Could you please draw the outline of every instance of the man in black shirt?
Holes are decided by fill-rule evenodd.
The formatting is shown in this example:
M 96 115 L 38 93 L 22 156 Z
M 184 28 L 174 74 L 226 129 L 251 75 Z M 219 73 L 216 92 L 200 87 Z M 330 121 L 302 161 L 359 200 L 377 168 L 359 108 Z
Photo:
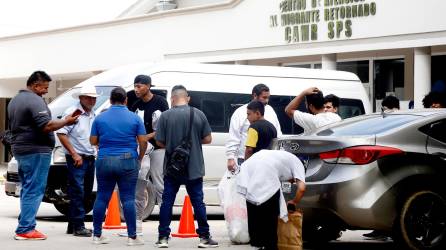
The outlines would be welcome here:
M 253 101 L 248 104 L 247 109 L 247 118 L 251 124 L 248 130 L 247 140 L 245 146 L 246 146 L 245 155 L 245 160 L 246 160 L 255 153 L 263 149 L 268 149 L 270 145 L 272 140 L 277 137 L 277 131 L 273 124 L 268 121 L 264 119 L 264 115 L 265 107 L 263 103 L 259 101 Z
M 134 89 L 137 100 L 129 106 L 129 109 L 139 115 L 143 120 L 147 134 L 148 141 L 152 144 L 154 151 L 149 154 L 147 152 L 141 164 L 141 168 L 137 183 L 136 192 L 137 231 L 138 234 L 142 234 L 142 220 L 145 219 L 143 215 L 146 204 L 153 204 L 153 202 L 147 203 L 148 199 L 157 199 L 159 206 L 161 203 L 164 184 L 163 181 L 163 163 L 165 150 L 157 146 L 155 140 L 154 140 L 156 127 L 154 127 L 153 121 L 159 117 L 160 113 L 169 109 L 167 101 L 164 97 L 154 94 L 149 89 L 153 87 L 150 76 L 144 75 L 137 75 L 134 81 Z M 150 185 L 147 172 L 148 169 L 155 191 L 156 197 L 148 197 L 150 194 L 146 190 L 147 185 Z
M 57 130 L 65 126 L 74 124 L 79 116 L 74 114 L 67 115 L 63 120 L 52 120 L 51 113 L 42 96 L 48 93 L 48 88 L 51 81 L 51 77 L 43 71 L 36 71 L 27 79 L 27 88 L 19 92 L 11 101 L 8 106 L 8 113 L 10 124 L 10 128 L 12 135 L 12 141 L 11 145 L 13 154 L 18 163 L 18 171 L 22 188 L 20 194 L 20 212 L 18 224 L 15 237 L 16 240 L 44 240 L 48 237 L 35 229 L 36 225 L 35 218 L 46 188 L 48 173 L 50 166 L 51 154 L 55 144 L 55 139 L 53 131 Z

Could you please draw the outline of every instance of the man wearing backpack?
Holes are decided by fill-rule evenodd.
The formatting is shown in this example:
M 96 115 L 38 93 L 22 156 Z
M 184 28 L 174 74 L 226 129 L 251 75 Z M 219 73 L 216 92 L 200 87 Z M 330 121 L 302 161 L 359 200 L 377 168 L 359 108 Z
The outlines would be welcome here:
M 188 93 L 185 87 L 181 85 L 177 85 L 172 88 L 171 99 L 172 108 L 162 113 L 159 119 L 155 137 L 158 145 L 166 149 L 166 154 L 164 162 L 164 189 L 160 211 L 159 237 L 156 245 L 160 248 L 167 248 L 170 231 L 170 225 L 172 214 L 172 209 L 178 190 L 181 185 L 185 185 L 192 204 L 194 208 L 195 219 L 198 221 L 198 227 L 197 232 L 200 238 L 199 248 L 217 247 L 218 243 L 213 240 L 210 236 L 206 213 L 206 209 L 203 199 L 203 177 L 205 174 L 204 162 L 202 150 L 202 144 L 209 144 L 212 140 L 210 126 L 204 113 L 199 110 L 188 105 L 189 99 Z M 175 161 L 181 164 L 173 166 L 183 169 L 172 170 L 170 162 Z M 173 155 L 182 155 L 177 159 L 168 158 Z M 181 144 L 182 152 L 175 151 Z M 187 162 L 181 162 L 183 157 L 188 158 Z

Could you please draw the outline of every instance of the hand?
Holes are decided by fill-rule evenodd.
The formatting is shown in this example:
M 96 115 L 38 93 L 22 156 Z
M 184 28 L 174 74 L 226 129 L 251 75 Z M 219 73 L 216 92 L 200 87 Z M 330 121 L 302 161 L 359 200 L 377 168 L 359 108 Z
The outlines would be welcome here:
M 227 164 L 227 169 L 232 172 L 236 170 L 236 164 L 234 159 L 228 159 Z
M 76 123 L 78 118 L 81 115 L 74 115 L 74 117 L 72 113 L 71 115 L 68 115 L 65 117 L 66 125 L 71 125 Z
M 318 93 L 319 91 L 320 90 L 316 87 L 311 87 L 307 89 L 302 92 L 305 96 Z
M 82 166 L 83 162 L 82 158 L 79 154 L 75 153 L 76 154 L 72 155 L 72 157 L 74 161 L 74 165 L 75 167 L 79 167 Z
M 147 140 L 149 141 L 155 137 L 155 132 L 154 132 L 147 134 Z

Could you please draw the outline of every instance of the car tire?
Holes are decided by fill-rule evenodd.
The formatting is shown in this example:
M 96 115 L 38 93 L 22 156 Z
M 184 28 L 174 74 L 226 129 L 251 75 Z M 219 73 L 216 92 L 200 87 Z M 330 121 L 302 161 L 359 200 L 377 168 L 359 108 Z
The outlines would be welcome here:
M 150 180 L 147 183 L 147 188 L 146 186 L 145 192 L 148 197 L 147 202 L 145 206 L 145 208 L 143 212 L 142 220 L 146 220 L 152 214 L 154 207 L 156 203 L 156 195 L 154 186 Z M 120 202 L 120 216 L 122 221 L 125 221 L 122 204 Z
M 69 208 L 69 203 L 55 203 L 53 204 L 57 211 L 66 216 L 68 216 Z
M 69 203 L 53 203 L 53 204 L 57 211 L 66 216 L 68 216 L 69 210 Z M 84 207 L 85 205 L 85 214 L 87 214 L 91 212 L 93 208 L 96 196 L 95 194 L 92 194 L 89 199 L 85 202 Z
M 423 190 L 421 191 L 413 192 L 403 201 L 402 206 L 394 224 L 393 234 L 393 238 L 396 244 L 402 249 L 411 249 L 415 250 L 424 249 L 446 249 L 446 201 L 445 197 L 434 191 L 430 190 Z

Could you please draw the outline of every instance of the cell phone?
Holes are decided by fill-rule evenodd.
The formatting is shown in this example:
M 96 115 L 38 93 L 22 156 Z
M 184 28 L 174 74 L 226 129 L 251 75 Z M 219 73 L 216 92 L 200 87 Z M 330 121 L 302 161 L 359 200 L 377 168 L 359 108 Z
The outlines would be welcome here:
M 82 112 L 80 109 L 76 109 L 72 114 L 73 117 L 77 116 L 83 113 Z
M 294 204 L 290 203 L 288 203 L 287 206 L 287 210 L 291 212 L 295 212 L 296 210 L 296 206 Z

